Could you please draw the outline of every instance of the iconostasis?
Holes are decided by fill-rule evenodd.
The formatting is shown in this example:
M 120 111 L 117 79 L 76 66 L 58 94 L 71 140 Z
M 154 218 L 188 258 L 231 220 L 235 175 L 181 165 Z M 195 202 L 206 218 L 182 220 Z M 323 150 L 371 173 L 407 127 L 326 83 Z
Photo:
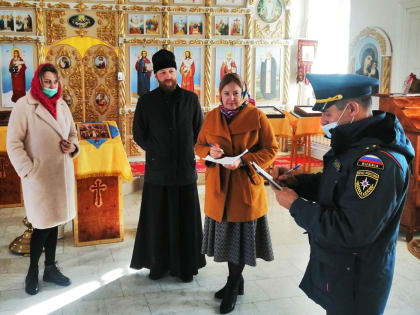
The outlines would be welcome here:
M 176 57 L 179 86 L 198 94 L 204 113 L 219 103 L 218 86 L 225 73 L 234 72 L 240 74 L 247 84 L 250 93 L 259 105 L 280 105 L 288 103 L 289 87 L 288 79 L 290 68 L 290 21 L 289 0 L 152 0 L 146 1 L 102 0 L 98 1 L 0 1 L 0 47 L 1 67 L 0 84 L 2 91 L 0 110 L 10 110 L 16 101 L 29 90 L 34 70 L 40 62 L 50 62 L 56 65 L 60 72 L 63 89 L 63 98 L 69 106 L 76 121 L 114 120 L 118 123 L 128 155 L 144 155 L 131 138 L 132 121 L 137 101 L 144 93 L 157 87 L 157 82 L 153 74 L 152 55 L 161 48 L 173 51 Z

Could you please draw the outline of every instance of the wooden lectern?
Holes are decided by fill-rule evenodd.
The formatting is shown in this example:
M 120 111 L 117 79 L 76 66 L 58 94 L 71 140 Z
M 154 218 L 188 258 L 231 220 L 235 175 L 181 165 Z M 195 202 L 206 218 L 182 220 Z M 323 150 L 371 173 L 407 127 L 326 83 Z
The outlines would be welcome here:
M 406 203 L 402 216 L 400 226 L 402 230 L 406 231 L 406 240 L 409 241 L 412 239 L 415 232 L 420 230 L 420 97 L 401 96 L 397 96 L 380 94 L 379 110 L 390 112 L 397 116 L 403 127 L 407 136 L 411 142 L 416 152 L 415 159 L 413 163 L 413 175 L 411 176 L 408 195 Z

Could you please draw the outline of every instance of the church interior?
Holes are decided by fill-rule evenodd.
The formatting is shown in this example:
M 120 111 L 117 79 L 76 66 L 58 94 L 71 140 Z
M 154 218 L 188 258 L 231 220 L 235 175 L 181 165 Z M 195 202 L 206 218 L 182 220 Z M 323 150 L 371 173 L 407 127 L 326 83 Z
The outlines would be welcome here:
M 130 265 L 139 217 L 145 170 L 145 152 L 134 141 L 132 128 L 137 101 L 160 85 L 153 72 L 152 56 L 161 49 L 172 51 L 176 58 L 178 86 L 197 95 L 204 116 L 220 104 L 219 84 L 226 73 L 238 73 L 244 81 L 250 96 L 267 116 L 278 142 L 279 152 L 274 163 L 288 168 L 300 164 L 297 174 L 322 172 L 322 158 L 331 146 L 320 125 L 321 114 L 310 109 L 316 100 L 306 75 L 310 73 L 354 73 L 379 79 L 379 86 L 373 97 L 373 108 L 395 113 L 416 151 L 407 202 L 402 216 L 397 244 L 395 273 L 389 299 L 384 314 L 420 315 L 420 88 L 420 74 L 420 0 L 83 0 L 36 0 L 28 1 L 0 0 L 0 293 L 0 314 L 216 314 L 220 303 L 212 295 L 226 280 L 226 266 L 213 261 L 213 257 L 206 257 L 207 263 L 188 284 L 167 276 L 159 281 L 149 280 L 147 269 L 133 270 Z M 20 179 L 10 162 L 6 150 L 7 127 L 10 114 L 17 101 L 29 91 L 36 67 L 45 62 L 55 65 L 59 72 L 62 94 L 76 124 L 81 153 L 74 161 L 77 218 L 58 228 L 57 260 L 61 268 L 72 280 L 72 286 L 62 287 L 40 281 L 40 292 L 32 297 L 24 291 L 32 226 L 26 219 Z M 275 193 L 266 185 L 269 224 L 275 260 L 270 263 L 259 259 L 256 268 L 245 268 L 244 275 L 247 293 L 239 297 L 233 314 L 325 314 L 325 310 L 308 298 L 298 287 L 311 254 L 307 236 L 286 210 L 276 202 Z M 197 160 L 198 192 L 202 212 L 205 198 L 205 164 Z

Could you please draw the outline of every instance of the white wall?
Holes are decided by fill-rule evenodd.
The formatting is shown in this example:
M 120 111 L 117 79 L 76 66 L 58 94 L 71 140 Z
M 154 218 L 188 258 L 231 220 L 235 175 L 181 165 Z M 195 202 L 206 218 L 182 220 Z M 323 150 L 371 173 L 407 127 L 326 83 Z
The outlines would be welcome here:
M 351 0 L 350 33 L 350 44 L 365 27 L 378 27 L 384 30 L 391 42 L 393 52 L 392 55 L 391 83 L 390 92 L 401 92 L 403 81 L 408 74 L 398 74 L 398 66 L 400 62 L 399 57 L 399 51 L 402 38 L 400 17 L 401 11 L 400 4 L 400 0 Z

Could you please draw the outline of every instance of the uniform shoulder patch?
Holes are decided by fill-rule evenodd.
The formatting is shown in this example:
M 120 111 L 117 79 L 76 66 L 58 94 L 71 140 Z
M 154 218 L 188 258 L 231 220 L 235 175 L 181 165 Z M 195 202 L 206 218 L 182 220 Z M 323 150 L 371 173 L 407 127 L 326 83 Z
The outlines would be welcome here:
M 364 155 L 358 159 L 357 164 L 357 166 L 365 167 L 370 168 L 382 170 L 384 170 L 384 164 L 383 162 L 378 156 L 369 154 L 370 155 Z
M 369 196 L 375 189 L 379 180 L 379 174 L 369 170 L 358 170 L 356 173 L 354 183 L 355 190 L 357 194 L 360 199 L 363 199 Z

